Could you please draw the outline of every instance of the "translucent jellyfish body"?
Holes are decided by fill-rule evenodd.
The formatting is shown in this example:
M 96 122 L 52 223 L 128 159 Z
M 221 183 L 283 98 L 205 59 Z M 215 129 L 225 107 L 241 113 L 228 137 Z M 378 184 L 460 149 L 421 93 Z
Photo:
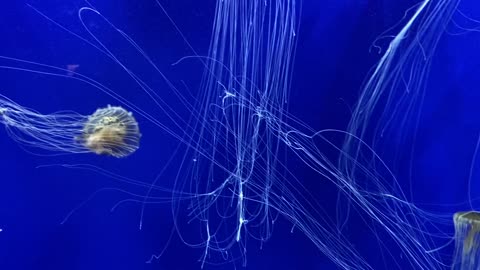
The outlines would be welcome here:
M 109 106 L 96 110 L 91 116 L 86 116 L 70 111 L 62 111 L 49 114 L 43 114 L 22 106 L 0 95 L 0 122 L 4 125 L 9 136 L 28 151 L 48 155 L 71 153 L 92 153 L 117 157 L 124 157 L 130 155 L 138 149 L 141 135 L 138 124 L 132 114 L 121 107 Z
M 139 146 L 140 134 L 138 124 L 132 114 L 121 107 L 108 106 L 108 107 L 99 109 L 89 117 L 85 124 L 82 135 L 79 138 L 82 144 L 93 153 L 99 154 L 110 155 L 116 157 L 122 157 L 130 155 L 137 150 Z
M 480 269 L 480 251 L 479 247 L 480 241 L 480 212 L 459 212 L 454 215 L 455 233 L 455 254 L 452 269 L 467 270 Z

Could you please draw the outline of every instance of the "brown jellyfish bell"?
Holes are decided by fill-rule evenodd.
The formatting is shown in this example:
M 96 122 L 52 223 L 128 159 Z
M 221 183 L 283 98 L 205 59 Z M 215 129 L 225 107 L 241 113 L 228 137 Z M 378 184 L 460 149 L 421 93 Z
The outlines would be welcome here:
M 129 155 L 136 151 L 139 147 L 139 143 L 141 135 L 140 133 L 138 124 L 132 113 L 127 111 L 123 107 L 109 105 L 105 108 L 97 109 L 93 114 L 89 116 L 83 127 L 82 134 L 77 139 L 87 149 L 91 152 L 101 155 L 107 155 L 115 157 L 124 157 Z

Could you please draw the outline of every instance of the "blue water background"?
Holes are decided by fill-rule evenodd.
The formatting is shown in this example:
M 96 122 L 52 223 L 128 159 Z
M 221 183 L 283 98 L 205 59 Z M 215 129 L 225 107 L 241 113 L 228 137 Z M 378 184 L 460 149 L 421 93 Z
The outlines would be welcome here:
M 140 208 L 138 204 L 124 203 L 111 213 L 111 208 L 127 196 L 117 190 L 136 189 L 93 172 L 56 167 L 36 168 L 42 165 L 87 163 L 111 170 L 121 175 L 151 182 L 168 159 L 179 142 L 144 119 L 138 118 L 143 134 L 140 150 L 127 159 L 114 159 L 89 155 L 73 155 L 46 157 L 30 155 L 0 130 L 0 180 L 0 269 L 199 269 L 203 250 L 187 247 L 175 235 L 161 259 L 145 264 L 150 255 L 160 253 L 169 238 L 172 222 L 170 204 L 148 205 L 143 230 L 139 231 Z M 350 0 L 322 1 L 304 1 L 288 111 L 315 129 L 332 128 L 344 129 L 365 77 L 381 55 L 371 48 L 372 42 L 385 30 L 403 17 L 405 10 L 417 2 L 413 1 Z M 405 157 L 398 161 L 399 180 L 406 190 L 413 190 L 411 200 L 427 209 L 447 215 L 465 207 L 457 205 L 467 199 L 469 169 L 480 126 L 478 102 L 480 98 L 478 70 L 480 55 L 478 34 L 471 33 L 459 36 L 446 36 L 441 41 L 433 64 L 415 145 L 416 149 L 413 159 Z M 102 82 L 155 115 L 163 115 L 148 98 L 131 91 L 135 86 L 118 67 L 84 42 L 60 29 L 28 7 L 24 1 L 6 1 L 0 11 L 0 54 L 62 67 L 78 63 L 78 71 Z M 197 92 L 202 72 L 200 63 L 190 62 L 174 67 L 170 66 L 181 57 L 194 54 L 153 1 L 123 1 L 97 1 L 93 3 L 108 19 L 131 36 L 145 50 L 172 81 L 185 81 L 189 91 Z M 87 115 L 106 104 L 116 104 L 112 98 L 87 85 L 69 79 L 2 70 L 0 74 L 0 92 L 23 105 L 45 113 L 68 109 Z M 260 243 L 252 239 L 248 241 L 247 269 L 336 269 L 299 230 L 292 230 L 289 223 L 280 219 L 275 228 L 273 237 L 260 248 Z M 166 9 L 198 54 L 203 55 L 207 53 L 215 1 L 162 1 Z M 132 49 L 110 28 L 95 16 L 86 16 L 86 21 L 116 53 L 121 55 L 160 91 L 166 84 L 150 70 L 142 70 L 146 65 Z M 29 3 L 73 31 L 86 35 L 78 20 L 77 10 L 86 3 L 79 1 L 30 1 Z M 352 214 L 348 236 L 376 269 L 385 269 L 386 263 L 378 255 L 376 240 L 364 226 L 354 227 L 361 214 Z M 296 172 L 307 186 L 318 192 L 319 199 L 330 213 L 335 214 L 336 190 L 307 168 Z M 161 178 L 160 185 L 171 186 L 177 171 L 172 166 Z M 105 188 L 117 188 L 101 191 L 74 213 L 64 224 L 60 224 L 69 213 L 95 192 Z M 473 16 L 480 15 L 480 7 L 471 0 L 461 4 Z M 207 265 L 208 269 L 232 269 L 235 263 L 220 265 Z M 413 134 L 414 126 L 401 127 L 409 134 Z M 451 246 L 441 252 L 448 258 L 452 251 Z M 477 194 L 478 184 L 471 185 L 473 197 Z M 189 114 L 178 104 L 180 115 Z M 293 165 L 299 161 L 291 156 Z M 414 170 L 406 170 L 413 164 Z M 392 252 L 400 252 L 392 246 Z

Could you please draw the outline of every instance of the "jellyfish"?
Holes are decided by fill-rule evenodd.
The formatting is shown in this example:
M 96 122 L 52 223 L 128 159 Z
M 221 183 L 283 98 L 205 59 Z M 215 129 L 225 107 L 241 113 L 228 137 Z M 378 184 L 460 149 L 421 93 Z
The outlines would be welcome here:
M 453 218 L 455 226 L 455 248 L 453 265 L 452 269 L 459 269 L 463 270 L 478 269 L 480 268 L 480 218 L 480 212 L 469 211 L 471 212 L 461 212 L 455 213 Z
M 81 144 L 95 154 L 109 155 L 115 157 L 124 157 L 129 155 L 136 151 L 139 146 L 140 135 L 138 124 L 131 112 L 126 111 L 124 108 L 117 106 L 110 106 L 110 105 L 105 108 L 97 109 L 97 111 L 90 116 L 84 125 L 81 137 L 77 138 Z
M 140 135 L 138 123 L 131 113 L 119 106 L 108 106 L 104 108 L 97 109 L 92 115 L 86 116 L 70 111 L 61 111 L 50 114 L 42 114 L 34 110 L 22 106 L 2 96 L 0 114 L 0 122 L 4 125 L 9 136 L 30 152 L 36 149 L 41 150 L 41 154 L 90 153 L 101 155 L 106 155 L 119 158 L 128 156 L 139 148 Z

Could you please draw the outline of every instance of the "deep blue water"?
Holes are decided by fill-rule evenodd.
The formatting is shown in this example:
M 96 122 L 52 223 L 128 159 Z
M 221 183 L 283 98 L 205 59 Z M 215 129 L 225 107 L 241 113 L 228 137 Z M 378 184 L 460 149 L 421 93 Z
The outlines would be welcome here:
M 79 155 L 39 156 L 27 152 L 0 130 L 0 147 L 2 155 L 0 165 L 0 269 L 200 269 L 203 250 L 186 246 L 175 234 L 171 238 L 172 218 L 169 204 L 153 204 L 146 208 L 143 229 L 139 230 L 140 208 L 138 204 L 126 202 L 111 210 L 119 202 L 129 197 L 119 190 L 135 192 L 135 188 L 95 172 L 49 165 L 62 164 L 92 164 L 126 177 L 152 182 L 177 148 L 179 141 L 140 117 L 139 122 L 143 135 L 140 149 L 133 155 L 123 160 L 85 154 Z M 447 216 L 466 209 L 469 189 L 473 198 L 478 194 L 478 166 L 474 165 L 472 185 L 468 185 L 470 166 L 480 130 L 479 81 L 478 71 L 480 56 L 478 33 L 472 32 L 460 35 L 445 35 L 439 44 L 432 66 L 417 129 L 409 124 L 403 127 L 410 143 L 415 142 L 414 156 L 402 155 L 395 162 L 398 179 L 411 201 L 434 213 Z M 304 0 L 302 4 L 301 21 L 288 111 L 316 130 L 327 128 L 345 129 L 365 78 L 381 56 L 371 46 L 375 39 L 391 26 L 402 19 L 404 12 L 417 1 L 350 0 L 318 1 Z M 82 1 L 13 1 L 3 3 L 0 12 L 0 54 L 61 67 L 76 64 L 79 71 L 114 89 L 155 116 L 163 115 L 149 98 L 130 90 L 136 87 L 117 66 L 86 43 L 61 29 L 32 9 L 29 4 L 76 33 L 87 36 L 77 17 L 78 9 L 87 4 Z M 102 14 L 136 41 L 149 55 L 171 81 L 185 81 L 183 91 L 197 92 L 202 73 L 201 66 L 193 61 L 174 66 L 170 65 L 184 56 L 192 55 L 192 51 L 153 0 L 137 1 L 91 2 Z M 84 114 L 91 114 L 96 108 L 115 103 L 112 98 L 83 83 L 69 79 L 1 69 L 0 74 L 0 93 L 23 105 L 45 113 L 68 109 Z M 337 269 L 335 265 L 320 252 L 302 232 L 280 217 L 275 226 L 272 238 L 261 246 L 255 239 L 248 239 L 247 269 Z M 207 55 L 215 6 L 215 0 L 199 1 L 160 1 L 198 55 Z M 167 86 L 150 70 L 141 70 L 146 64 L 133 49 L 99 18 L 86 14 L 85 21 L 110 48 L 160 91 Z M 378 256 L 376 239 L 365 233 L 365 226 L 354 227 L 362 218 L 360 213 L 352 213 L 348 236 L 375 269 L 385 269 L 390 264 Z M 316 191 L 327 212 L 333 215 L 337 198 L 335 188 L 305 166 L 299 166 L 298 175 L 310 189 Z M 161 176 L 160 185 L 171 187 L 177 173 L 174 161 Z M 463 1 L 459 8 L 474 18 L 480 18 L 480 6 L 473 1 Z M 388 154 L 403 146 L 392 140 L 382 145 L 386 160 L 395 159 Z M 242 268 L 241 263 L 228 261 L 219 265 L 206 265 L 206 269 L 225 269 Z M 448 264 L 454 246 L 448 245 L 441 253 Z M 146 264 L 151 255 L 160 253 L 169 242 L 161 259 Z M 178 103 L 178 114 L 188 118 L 188 112 Z M 447 235 L 452 236 L 453 224 L 444 224 Z M 293 156 L 287 155 L 292 166 L 300 162 Z M 173 97 L 166 95 L 167 102 L 177 102 Z M 64 224 L 60 223 L 75 209 Z M 210 255 L 219 260 L 219 253 Z

